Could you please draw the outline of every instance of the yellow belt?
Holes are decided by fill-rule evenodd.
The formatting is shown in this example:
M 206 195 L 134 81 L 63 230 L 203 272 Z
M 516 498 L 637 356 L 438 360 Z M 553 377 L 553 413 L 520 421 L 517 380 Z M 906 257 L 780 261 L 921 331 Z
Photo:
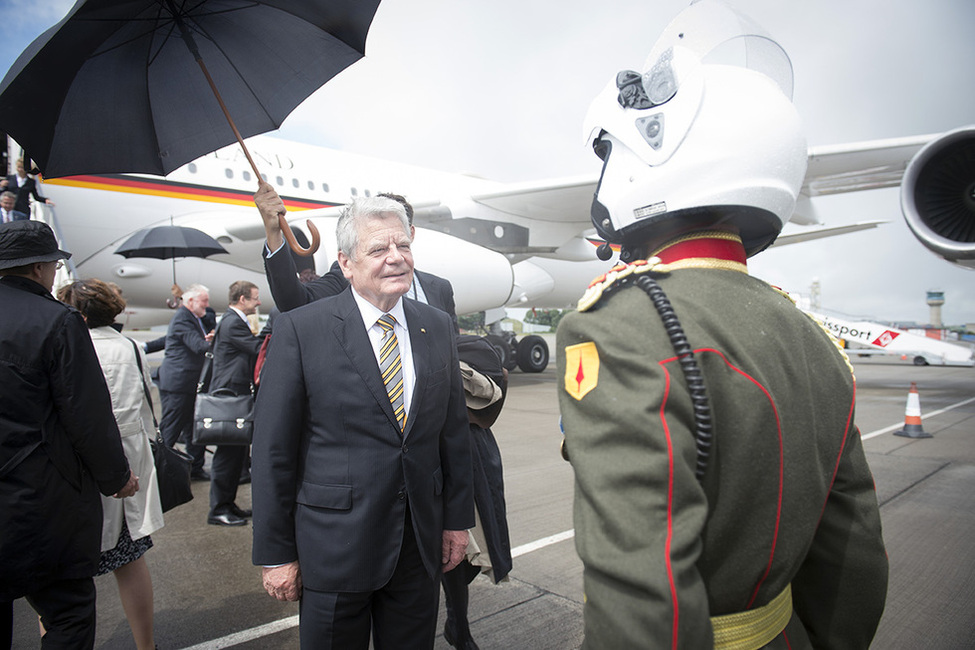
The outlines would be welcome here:
M 791 618 L 792 610 L 791 585 L 787 585 L 783 591 L 765 606 L 739 613 L 711 617 L 714 636 L 714 649 L 719 650 L 755 650 L 768 644 L 782 632 Z

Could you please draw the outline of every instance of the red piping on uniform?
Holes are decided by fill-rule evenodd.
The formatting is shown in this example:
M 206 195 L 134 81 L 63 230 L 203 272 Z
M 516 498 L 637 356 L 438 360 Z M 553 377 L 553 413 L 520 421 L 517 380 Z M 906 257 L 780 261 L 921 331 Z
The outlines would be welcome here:
M 834 467 L 834 469 L 820 515 L 819 520 L 820 522 L 825 509 L 837 475 L 842 456 L 844 451 L 852 421 L 856 399 L 856 382 L 854 378 L 853 385 L 853 397 L 851 402 L 845 427 L 844 428 L 843 436 Z
M 746 606 L 746 610 L 751 608 L 763 583 L 769 575 L 773 562 L 781 519 L 784 477 L 784 449 L 780 419 L 774 402 L 768 390 L 754 378 L 732 364 L 728 360 L 722 352 L 709 348 L 695 349 L 693 353 L 711 352 L 717 354 L 729 368 L 746 378 L 761 390 L 765 395 L 773 411 L 779 443 L 779 478 L 776 516 L 768 562 L 765 571 L 759 580 Z M 670 444 L 669 431 L 666 426 L 663 405 L 661 411 L 661 417 L 664 422 L 664 427 L 667 432 L 672 476 L 673 454 Z M 677 356 L 660 361 L 661 365 L 678 360 Z M 669 545 L 670 528 L 668 528 L 668 570 L 670 570 Z M 671 514 L 668 510 L 668 526 Z M 673 591 L 673 580 L 671 575 L 671 583 Z M 668 375 L 668 393 L 669 391 L 669 373 Z
M 674 458 L 672 441 L 665 414 L 665 409 L 669 396 L 671 380 L 670 374 L 663 365 L 664 361 L 661 366 L 665 374 L 665 389 L 660 411 L 660 415 L 668 449 L 668 471 L 667 532 L 665 546 L 665 560 L 673 605 L 672 648 L 676 649 L 678 645 L 679 615 L 679 604 L 671 560 L 671 551 L 673 532 L 673 505 L 674 483 Z

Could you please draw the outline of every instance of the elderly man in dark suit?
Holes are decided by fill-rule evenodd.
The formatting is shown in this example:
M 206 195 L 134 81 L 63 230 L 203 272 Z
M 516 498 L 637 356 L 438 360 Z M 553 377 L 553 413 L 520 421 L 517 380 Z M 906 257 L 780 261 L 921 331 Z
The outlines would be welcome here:
M 159 388 L 162 410 L 160 430 L 165 443 L 171 447 L 185 435 L 187 453 L 193 457 L 192 476 L 195 480 L 209 480 L 210 476 L 204 469 L 204 447 L 192 444 L 192 423 L 197 385 L 207 352 L 214 334 L 213 329 L 206 326 L 203 321 L 209 305 L 209 289 L 195 283 L 182 294 L 182 303 L 171 320 L 166 336 L 165 355 L 159 370 Z
M 0 224 L 29 219 L 29 215 L 16 209 L 17 196 L 14 192 L 8 191 L 3 191 L 0 195 Z
M 253 446 L 254 563 L 263 566 L 265 589 L 279 600 L 300 600 L 302 648 L 367 649 L 371 630 L 375 648 L 433 648 L 441 574 L 461 561 L 474 520 L 469 432 L 452 322 L 444 312 L 419 302 L 401 299 L 413 282 L 410 230 L 403 207 L 395 201 L 378 197 L 357 200 L 348 206 L 338 222 L 339 264 L 352 286 L 339 294 L 278 316 L 258 395 Z
M 100 493 L 121 498 L 136 493 L 139 479 L 131 473 L 122 446 L 107 387 L 85 323 L 78 312 L 55 300 L 50 293 L 60 262 L 71 254 L 60 250 L 52 230 L 42 222 L 21 221 L 0 225 L 0 307 L 8 316 L 0 320 L 0 567 L 0 647 L 11 647 L 12 601 L 23 596 L 38 613 L 46 632 L 42 645 L 46 648 L 92 648 L 95 635 L 95 586 L 91 577 L 98 567 L 102 520 Z
M 263 338 L 252 333 L 247 317 L 255 313 L 261 303 L 257 286 L 247 281 L 236 281 L 229 287 L 229 308 L 218 324 L 214 341 L 213 375 L 208 390 L 229 389 L 239 396 L 253 392 L 254 367 Z M 243 526 L 251 515 L 251 510 L 239 508 L 235 502 L 237 489 L 248 451 L 248 445 L 218 445 L 212 459 L 211 468 L 210 509 L 207 520 L 210 525 Z
M 262 183 L 255 197 L 255 201 L 264 220 L 267 244 L 264 250 L 266 275 L 276 307 L 281 311 L 286 311 L 328 296 L 336 295 L 346 288 L 349 283 L 336 260 L 326 274 L 305 283 L 299 281 L 294 257 L 283 253 L 284 242 L 277 217 L 286 213 L 284 204 L 270 184 Z M 449 281 L 433 274 L 414 270 L 414 277 L 405 297 L 423 302 L 446 312 L 452 319 L 455 333 L 459 332 L 452 286 Z M 415 233 L 413 222 L 413 209 L 403 196 L 385 193 L 377 195 L 395 200 L 403 205 L 408 219 L 411 239 Z

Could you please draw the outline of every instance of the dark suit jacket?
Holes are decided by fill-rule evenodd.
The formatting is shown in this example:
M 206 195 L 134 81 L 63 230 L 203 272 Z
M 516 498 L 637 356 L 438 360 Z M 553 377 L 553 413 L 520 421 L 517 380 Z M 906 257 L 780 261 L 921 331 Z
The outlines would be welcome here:
M 16 209 L 10 211 L 11 218 L 12 216 L 11 221 L 16 221 L 25 220 L 29 219 L 29 215 L 23 212 Z M 2 223 L 2 220 L 0 220 L 0 223 Z
M 248 326 L 240 316 L 232 310 L 227 310 L 217 327 L 214 349 L 213 372 L 210 384 L 210 392 L 222 388 L 229 388 L 239 395 L 249 392 L 253 379 L 255 363 L 263 338 L 253 335 Z
M 25 215 L 24 219 L 29 218 L 30 210 L 30 206 L 29 199 L 32 194 L 37 201 L 44 202 L 48 200 L 37 192 L 36 182 L 33 177 L 28 176 L 23 184 L 18 187 L 17 176 L 15 174 L 6 176 L 8 183 L 7 190 L 16 194 L 17 198 L 14 210 Z
M 402 544 L 405 513 L 409 507 L 423 564 L 431 577 L 437 577 L 442 563 L 442 530 L 463 530 L 474 524 L 469 431 L 452 325 L 446 314 L 425 304 L 406 300 L 404 306 L 414 360 L 416 381 L 405 433 L 400 431 L 383 384 L 376 359 L 351 289 L 277 317 L 257 401 L 252 463 L 254 524 L 253 562 L 258 565 L 275 565 L 299 560 L 304 587 L 320 591 L 372 591 L 381 588 L 392 576 Z
M 164 359 L 159 372 L 159 389 L 165 391 L 187 393 L 195 392 L 205 357 L 210 345 L 206 340 L 198 318 L 186 306 L 180 306 L 171 320 L 167 333 Z
M 350 285 L 335 261 L 326 274 L 310 282 L 302 284 L 298 279 L 296 267 L 292 256 L 284 250 L 268 258 L 266 245 L 262 253 L 265 257 L 265 269 L 275 306 L 282 311 L 287 311 L 325 297 L 336 295 Z M 419 282 L 430 304 L 451 316 L 455 333 L 459 332 L 452 287 L 449 281 L 432 274 L 414 270 L 415 281 Z

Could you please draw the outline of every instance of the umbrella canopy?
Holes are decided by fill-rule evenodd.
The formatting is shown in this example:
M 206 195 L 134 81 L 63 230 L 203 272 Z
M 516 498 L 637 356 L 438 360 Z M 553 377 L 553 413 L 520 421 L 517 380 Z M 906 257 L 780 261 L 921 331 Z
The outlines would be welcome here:
M 0 128 L 21 144 L 47 177 L 82 174 L 137 172 L 165 175 L 185 163 L 235 141 L 234 123 L 244 137 L 275 129 L 296 106 L 329 79 L 363 56 L 366 36 L 380 0 L 80 0 L 60 23 L 41 35 L 21 55 L 0 83 Z M 216 87 L 222 99 L 213 97 Z
M 168 259 L 179 257 L 196 257 L 205 258 L 212 254 L 228 253 L 221 244 L 207 234 L 194 228 L 169 225 L 140 230 L 126 240 L 115 252 L 126 258 L 141 258 Z

